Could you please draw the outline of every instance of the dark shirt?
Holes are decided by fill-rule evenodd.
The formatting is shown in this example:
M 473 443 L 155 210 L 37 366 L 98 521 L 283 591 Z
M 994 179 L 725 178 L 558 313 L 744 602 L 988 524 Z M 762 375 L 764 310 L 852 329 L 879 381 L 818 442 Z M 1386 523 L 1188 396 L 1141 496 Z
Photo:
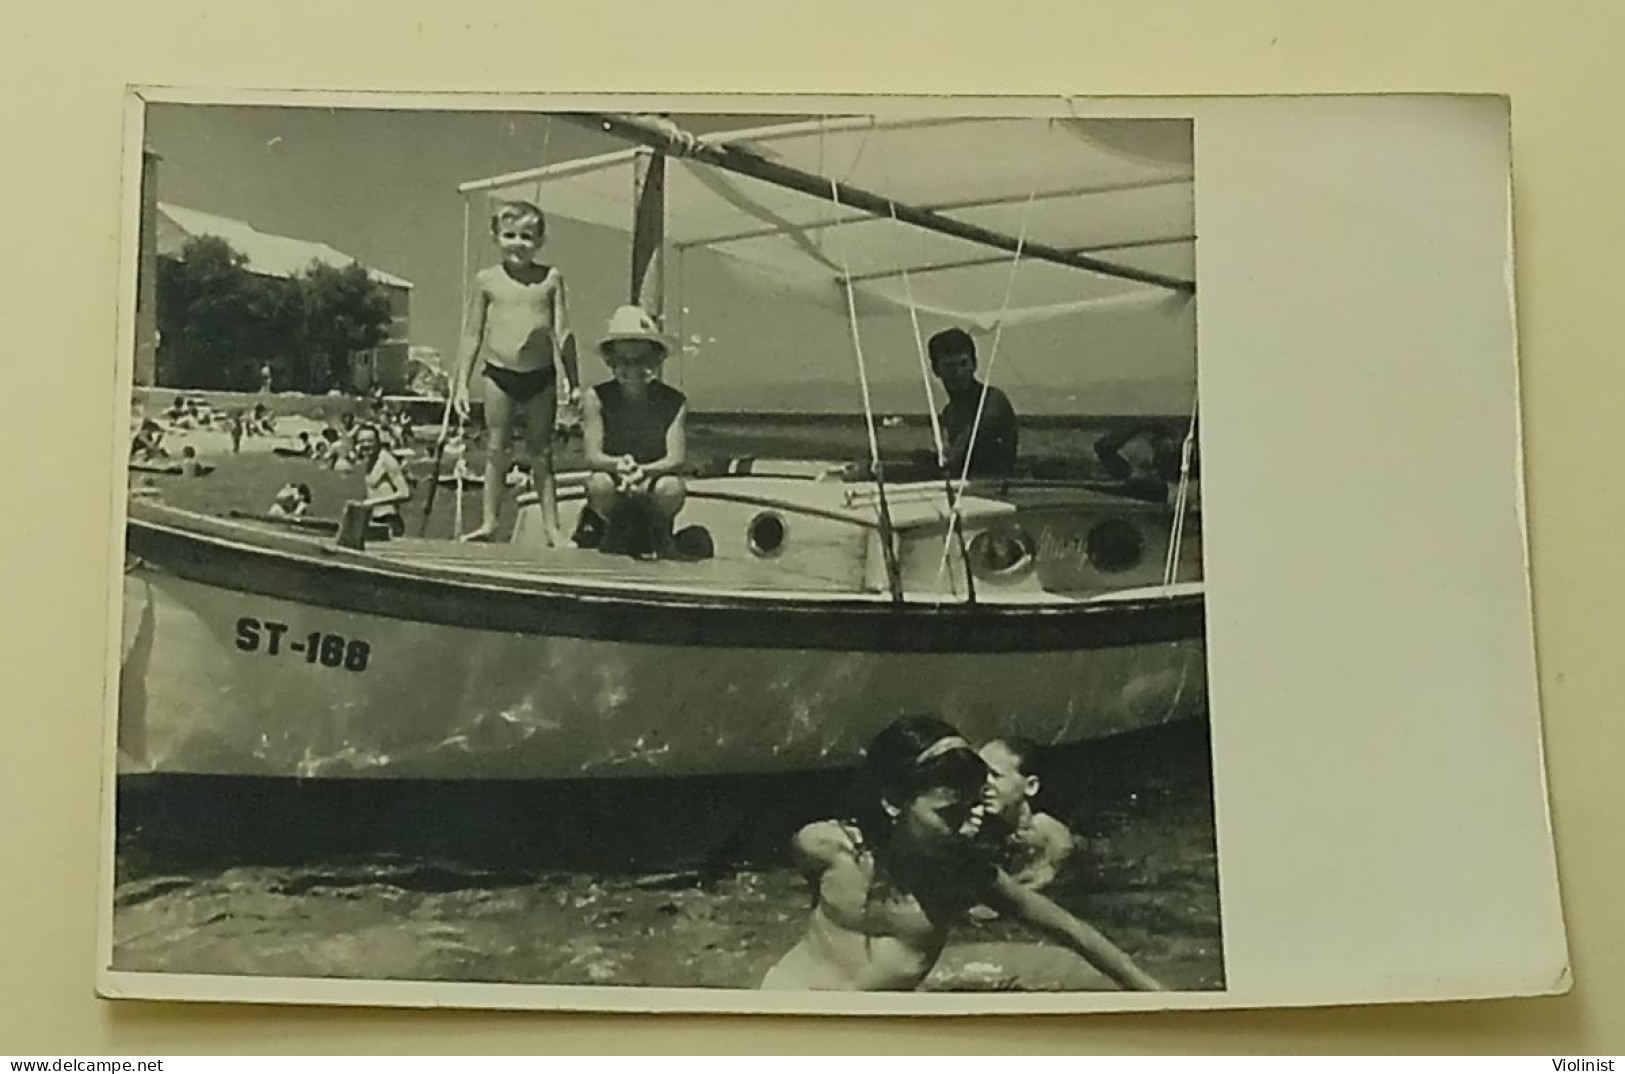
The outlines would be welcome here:
M 979 404 L 982 408 L 981 422 L 976 431 L 975 447 L 969 472 L 972 477 L 1006 476 L 1014 472 L 1018 448 L 1018 425 L 1016 415 L 1005 393 L 995 387 L 987 387 L 985 404 L 981 403 L 983 385 L 977 383 L 967 391 L 950 395 L 949 400 L 939 415 L 947 445 L 949 474 L 957 477 L 964 468 L 966 451 Z
M 659 381 L 650 382 L 641 401 L 629 398 L 618 382 L 609 381 L 595 386 L 601 408 L 603 431 L 603 452 L 611 457 L 629 455 L 640 464 L 653 463 L 665 457 L 667 431 L 687 400 L 683 393 Z

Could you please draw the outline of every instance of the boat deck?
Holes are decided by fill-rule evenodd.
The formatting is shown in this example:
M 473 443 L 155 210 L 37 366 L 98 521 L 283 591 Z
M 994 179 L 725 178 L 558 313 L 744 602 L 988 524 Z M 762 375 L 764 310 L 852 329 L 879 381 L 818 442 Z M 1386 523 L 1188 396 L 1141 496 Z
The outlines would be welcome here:
M 535 580 L 566 580 L 661 590 L 728 592 L 823 594 L 855 596 L 863 594 L 827 578 L 790 573 L 774 562 L 717 558 L 702 561 L 646 560 L 571 547 L 541 551 L 500 543 L 473 543 L 405 537 L 369 545 L 366 553 L 385 560 L 465 573 Z

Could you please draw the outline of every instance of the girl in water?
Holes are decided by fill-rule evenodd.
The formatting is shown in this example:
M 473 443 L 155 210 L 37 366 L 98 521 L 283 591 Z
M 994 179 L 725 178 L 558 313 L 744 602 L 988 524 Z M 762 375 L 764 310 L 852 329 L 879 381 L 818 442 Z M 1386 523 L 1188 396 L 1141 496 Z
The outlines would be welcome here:
M 1126 990 L 1160 990 L 1162 986 L 1101 934 L 1045 896 L 1019 885 L 997 865 L 1000 847 L 984 830 L 989 772 L 986 764 L 954 728 L 930 716 L 900 718 L 876 737 L 867 752 L 864 771 L 866 814 L 853 821 L 822 821 L 804 827 L 793 840 L 793 855 L 814 889 L 815 902 L 804 938 L 765 975 L 763 989 L 880 991 L 913 990 L 924 982 L 943 952 L 950 928 L 975 905 L 985 904 L 1068 947 Z

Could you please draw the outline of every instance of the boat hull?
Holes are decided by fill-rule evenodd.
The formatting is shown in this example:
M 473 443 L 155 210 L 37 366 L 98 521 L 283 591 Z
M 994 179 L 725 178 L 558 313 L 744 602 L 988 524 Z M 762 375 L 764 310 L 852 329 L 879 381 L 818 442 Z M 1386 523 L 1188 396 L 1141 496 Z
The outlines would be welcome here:
M 910 712 L 937 712 L 975 738 L 1017 734 L 1045 743 L 1075 742 L 1135 730 L 1203 713 L 1206 681 L 1200 598 L 1112 604 L 1084 612 L 1052 606 L 991 610 L 761 600 L 687 603 L 645 595 L 527 591 L 354 569 L 230 542 L 212 542 L 161 529 L 132 528 L 133 565 L 126 575 L 119 737 L 122 772 L 321 778 L 570 779 L 784 773 L 846 767 L 889 720 Z

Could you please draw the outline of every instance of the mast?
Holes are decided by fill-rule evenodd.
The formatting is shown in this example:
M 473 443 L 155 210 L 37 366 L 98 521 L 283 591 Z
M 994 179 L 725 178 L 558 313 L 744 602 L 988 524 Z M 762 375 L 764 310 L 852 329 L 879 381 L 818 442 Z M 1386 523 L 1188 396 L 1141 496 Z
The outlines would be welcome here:
M 880 218 L 889 218 L 930 231 L 1044 261 L 1150 285 L 1185 294 L 1195 294 L 1195 282 L 1108 262 L 1087 255 L 1046 244 L 1029 242 L 926 209 L 895 201 L 882 195 L 796 169 L 765 158 L 739 145 L 703 143 L 664 120 L 647 117 L 602 113 L 569 114 L 561 117 L 661 151 L 676 151 L 717 168 L 864 211 Z
M 664 287 L 665 265 L 664 247 L 665 155 L 657 150 L 644 149 L 638 152 L 633 168 L 633 203 L 632 254 L 629 301 L 641 307 L 664 329 Z

